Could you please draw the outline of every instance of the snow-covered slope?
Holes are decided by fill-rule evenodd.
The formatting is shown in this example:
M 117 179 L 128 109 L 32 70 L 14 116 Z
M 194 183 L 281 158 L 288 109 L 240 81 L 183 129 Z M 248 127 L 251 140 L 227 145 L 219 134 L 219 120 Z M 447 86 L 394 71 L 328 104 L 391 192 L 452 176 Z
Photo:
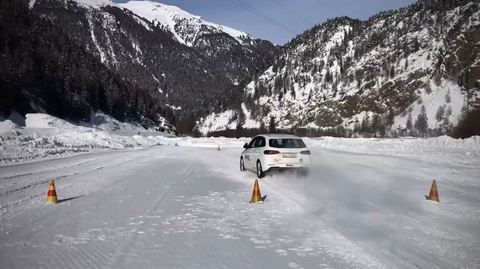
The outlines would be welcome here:
M 461 117 L 464 111 L 474 106 L 480 107 L 480 92 L 478 87 L 480 54 L 478 49 L 480 25 L 480 4 L 475 1 L 452 1 L 422 0 L 408 7 L 380 13 L 365 21 L 343 17 L 330 20 L 309 30 L 290 41 L 271 67 L 245 87 L 244 103 L 252 118 L 242 116 L 243 109 L 238 109 L 224 126 L 241 125 L 245 122 L 240 119 L 253 120 L 268 126 L 273 121 L 277 128 L 318 130 L 333 129 L 339 136 L 354 133 L 385 135 L 436 135 L 448 133 Z M 217 127 L 215 116 L 224 123 L 224 114 L 218 113 L 205 118 L 199 129 L 213 131 L 209 126 Z
M 119 3 L 116 5 L 127 9 L 155 24 L 159 24 L 164 26 L 175 35 L 178 41 L 185 45 L 192 46 L 195 42 L 197 37 L 203 33 L 225 33 L 235 38 L 240 42 L 245 38 L 250 37 L 245 33 L 232 28 L 205 21 L 199 16 L 193 15 L 175 6 L 149 1 L 130 1 L 125 3 Z

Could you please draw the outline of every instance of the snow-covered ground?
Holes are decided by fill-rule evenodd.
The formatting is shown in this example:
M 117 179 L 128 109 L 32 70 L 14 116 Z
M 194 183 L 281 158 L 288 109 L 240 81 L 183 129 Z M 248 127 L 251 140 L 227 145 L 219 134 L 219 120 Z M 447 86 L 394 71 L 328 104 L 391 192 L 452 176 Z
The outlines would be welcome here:
M 314 169 L 308 177 L 298 177 L 293 173 L 274 173 L 260 180 L 261 193 L 268 196 L 264 204 L 249 204 L 255 177 L 253 173 L 239 171 L 238 160 L 242 144 L 249 139 L 205 138 L 179 138 L 148 134 L 120 135 L 90 127 L 91 134 L 104 133 L 107 141 L 146 140 L 131 147 L 95 149 L 81 154 L 61 154 L 53 158 L 0 165 L 0 268 L 311 268 L 480 268 L 480 150 L 480 137 L 457 141 L 446 137 L 431 139 L 345 139 L 327 138 L 305 139 L 312 152 Z M 43 203 L 51 177 L 55 180 L 60 203 L 54 206 Z M 424 199 L 435 177 L 439 189 L 440 203 L 429 202 Z M 71 126 L 56 129 L 53 136 L 62 140 L 74 128 L 78 139 L 85 134 Z M 23 145 L 9 141 L 7 154 L 24 154 Z M 0 136 L 4 139 L 19 128 L 3 122 L 2 128 L 11 130 Z M 42 149 L 32 145 L 30 152 L 34 153 Z M 37 133 L 38 139 L 52 136 Z M 93 138 L 82 143 L 97 143 Z

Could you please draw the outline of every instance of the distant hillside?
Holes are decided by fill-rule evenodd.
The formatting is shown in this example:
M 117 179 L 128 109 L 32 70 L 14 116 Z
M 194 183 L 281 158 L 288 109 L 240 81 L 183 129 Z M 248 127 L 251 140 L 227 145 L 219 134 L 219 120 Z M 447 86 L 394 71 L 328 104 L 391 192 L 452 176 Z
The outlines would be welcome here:
M 480 4 L 475 1 L 449 1 L 423 0 L 405 8 L 380 13 L 363 22 L 346 17 L 333 19 L 314 27 L 290 41 L 268 69 L 248 84 L 244 91 L 244 103 L 239 107 L 210 115 L 202 120 L 199 129 L 204 133 L 241 131 L 248 128 L 279 129 L 291 130 L 300 134 L 320 135 L 324 134 L 344 136 L 358 135 L 367 136 L 389 136 L 406 135 L 431 136 L 451 133 L 452 129 L 466 113 L 480 107 L 480 53 Z
M 86 114 L 100 107 L 106 112 L 120 119 L 156 125 L 159 117 L 167 118 L 181 133 L 190 133 L 199 117 L 231 107 L 240 106 L 242 90 L 255 74 L 262 72 L 272 63 L 278 49 L 269 42 L 253 38 L 248 35 L 227 27 L 207 22 L 178 8 L 148 1 L 116 4 L 106 0 L 90 0 L 64 1 L 58 0 L 14 1 L 1 2 L 5 7 L 1 21 L 4 25 L 5 39 L 12 43 L 21 43 L 26 46 L 14 48 L 17 62 L 6 62 L 0 75 L 6 77 L 1 83 L 10 83 L 12 101 L 4 101 L 3 115 L 15 110 L 23 114 L 30 112 L 45 112 L 75 120 L 86 118 Z M 39 56 L 57 69 L 38 68 L 36 55 L 29 54 L 40 50 L 38 41 L 46 47 L 53 46 L 59 50 L 58 54 L 50 50 Z M 35 21 L 34 26 L 24 23 L 16 26 L 13 14 L 8 8 L 13 5 L 18 7 L 14 12 L 19 12 L 28 21 Z M 11 72 L 20 61 L 34 62 L 32 72 L 26 67 L 22 77 Z M 120 96 L 122 105 L 114 105 L 110 88 L 128 84 Z M 69 81 L 73 78 L 80 77 L 84 80 L 90 80 L 92 84 L 79 86 Z M 36 35 L 21 35 L 15 33 L 18 27 L 27 34 L 32 26 Z M 2 42 L 2 55 L 8 55 L 10 48 Z M 61 36 L 69 44 L 55 44 L 57 36 Z M 42 37 L 42 31 L 51 32 L 51 39 Z M 61 106 L 55 106 L 43 100 L 54 100 Z M 107 73 L 116 79 L 105 79 L 102 73 Z M 50 94 L 49 86 L 55 88 L 55 93 Z M 98 94 L 97 91 L 104 91 L 109 94 Z M 76 99 L 75 107 L 70 100 Z
M 130 121 L 160 128 L 172 128 L 168 120 L 173 118 L 171 111 L 160 104 L 158 100 L 149 94 L 147 90 L 138 86 L 135 82 L 125 80 L 118 74 L 104 65 L 80 43 L 50 20 L 32 13 L 23 2 L 15 0 L 0 1 L 0 55 L 2 64 L 0 66 L 0 104 L 1 114 L 8 115 L 13 111 L 26 113 L 34 111 L 47 113 L 75 121 L 88 120 L 92 111 L 101 110 L 123 121 Z

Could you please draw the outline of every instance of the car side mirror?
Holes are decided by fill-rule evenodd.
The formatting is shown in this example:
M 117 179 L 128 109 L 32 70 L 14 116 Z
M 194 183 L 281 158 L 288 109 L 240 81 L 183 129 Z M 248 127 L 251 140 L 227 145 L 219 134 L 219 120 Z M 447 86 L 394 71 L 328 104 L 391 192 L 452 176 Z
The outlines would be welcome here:
M 248 144 L 246 142 L 243 146 L 243 148 L 247 149 L 248 148 Z

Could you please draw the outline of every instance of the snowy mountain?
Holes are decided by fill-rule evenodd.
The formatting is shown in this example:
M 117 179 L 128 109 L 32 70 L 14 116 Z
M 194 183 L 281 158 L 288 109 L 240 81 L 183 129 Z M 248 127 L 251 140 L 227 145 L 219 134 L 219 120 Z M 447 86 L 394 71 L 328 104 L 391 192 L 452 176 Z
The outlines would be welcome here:
M 195 43 L 201 36 L 211 34 L 227 34 L 234 38 L 241 43 L 246 39 L 250 38 L 248 34 L 228 27 L 208 22 L 204 20 L 199 16 L 193 15 L 177 7 L 156 2 L 146 1 L 130 1 L 125 3 L 118 3 L 117 5 L 133 12 L 139 16 L 146 19 L 155 25 L 161 25 L 165 27 L 176 36 L 175 37 L 179 42 L 188 46 L 194 46 Z
M 119 74 L 102 63 L 88 48 L 84 39 L 79 35 L 73 37 L 74 32 L 67 33 L 46 17 L 40 17 L 32 13 L 25 2 L 16 0 L 0 1 L 0 53 L 2 61 L 0 68 L 0 87 L 2 91 L 0 101 L 0 117 L 11 117 L 17 112 L 23 115 L 13 117 L 19 119 L 26 114 L 32 112 L 43 112 L 74 121 L 88 121 L 92 113 L 99 110 L 104 111 L 118 120 L 139 123 L 145 126 L 155 126 L 159 129 L 166 127 L 173 130 L 170 120 L 169 112 L 153 95 L 149 95 L 147 89 L 141 88 L 133 81 L 129 81 L 123 78 Z
M 146 126 L 176 127 L 180 133 L 191 133 L 197 130 L 203 133 L 222 132 L 229 135 L 251 129 L 287 129 L 301 134 L 320 135 L 325 134 L 347 136 L 359 134 L 363 136 L 430 135 L 448 134 L 466 114 L 479 107 L 479 41 L 479 2 L 463 0 L 422 0 L 405 8 L 380 13 L 365 21 L 342 17 L 318 25 L 298 36 L 281 48 L 228 27 L 208 22 L 177 7 L 149 1 L 135 1 L 119 4 L 104 0 L 32 0 L 27 3 L 22 0 L 2 1 L 1 27 L 3 64 L 0 69 L 1 82 L 5 98 L 0 99 L 1 114 L 7 117 L 13 110 L 22 114 L 40 112 L 75 121 L 89 119 L 93 111 L 101 110 L 119 120 L 140 123 Z
M 200 16 L 193 15 L 177 7 L 156 2 L 146 1 L 130 1 L 126 3 L 119 3 L 116 5 L 131 11 L 139 17 L 145 19 L 153 25 L 164 29 L 172 33 L 175 39 L 182 44 L 193 48 L 208 60 L 215 66 L 219 66 L 220 72 L 224 73 L 235 86 L 244 86 L 250 81 L 254 74 L 261 72 L 267 68 L 272 62 L 273 58 L 277 53 L 278 49 L 269 42 L 261 39 L 256 39 L 245 33 L 224 25 L 220 25 L 203 20 Z M 242 96 L 238 95 L 235 98 L 239 100 Z M 237 107 L 241 102 L 236 102 Z
M 466 111 L 480 105 L 479 81 L 480 77 L 479 61 L 480 3 L 472 1 L 446 1 L 422 0 L 406 8 L 380 13 L 365 21 L 356 20 L 345 17 L 333 19 L 314 27 L 295 38 L 284 47 L 283 52 L 267 70 L 248 84 L 244 91 L 244 103 L 237 108 L 209 115 L 202 120 L 199 128 L 204 133 L 231 129 L 271 127 L 295 130 L 299 133 L 345 135 L 360 133 L 367 135 L 436 135 L 448 133 Z
M 150 117 L 155 122 L 158 114 L 167 119 L 182 132 L 189 133 L 199 117 L 231 107 L 239 106 L 241 102 L 242 88 L 249 82 L 256 72 L 261 72 L 271 65 L 278 49 L 268 41 L 256 39 L 233 29 L 207 22 L 178 8 L 157 3 L 140 1 L 116 4 L 106 0 L 78 0 L 74 1 L 48 0 L 33 0 L 25 5 L 24 0 L 8 0 L 17 4 L 28 6 L 30 10 L 20 12 L 25 16 L 37 21 L 40 27 L 47 27 L 73 44 L 60 52 L 64 54 L 81 52 L 88 55 L 86 59 L 92 60 L 131 86 L 118 94 L 118 98 L 131 100 L 119 106 L 108 96 L 100 98 L 104 104 L 98 105 L 100 99 L 81 83 L 72 83 L 58 71 L 54 82 L 49 83 L 50 87 L 58 87 L 54 92 L 62 92 L 67 104 L 79 99 L 82 113 L 70 113 L 67 105 L 58 110 L 49 102 L 38 102 L 38 100 L 50 100 L 55 93 L 50 94 L 34 89 L 40 80 L 32 76 L 32 83 L 24 86 L 22 80 L 16 80 L 16 84 L 12 86 L 12 94 L 19 100 L 7 103 L 3 115 L 15 110 L 21 113 L 44 112 L 60 117 L 88 119 L 91 110 L 99 109 L 121 120 L 131 120 L 138 122 Z M 51 61 L 59 64 L 61 70 L 71 71 L 78 66 L 81 72 L 74 72 L 73 76 L 78 76 L 82 73 L 88 73 L 92 80 L 103 80 L 94 76 L 100 76 L 102 72 L 91 73 L 85 64 L 78 65 L 84 60 L 50 54 Z M 145 98 L 156 104 L 147 106 L 134 100 Z M 41 73 L 50 78 L 47 68 L 25 76 L 31 76 Z M 100 90 L 109 93 L 113 85 L 108 84 Z M 25 48 L 13 48 L 18 50 L 16 56 L 29 51 Z M 17 42 L 18 37 L 6 36 L 13 42 Z M 49 45 L 54 44 L 54 40 L 42 40 Z M 2 16 L 2 22 L 8 19 L 10 15 Z M 35 46 L 26 36 L 25 42 Z M 3 51 L 8 51 L 10 47 L 2 46 Z M 8 71 L 17 65 L 12 62 L 12 68 L 6 67 Z M 31 27 L 26 24 L 17 27 Z M 73 96 L 72 92 L 82 92 Z M 13 93 L 22 89 L 20 94 Z M 16 30 L 14 26 L 7 30 Z

